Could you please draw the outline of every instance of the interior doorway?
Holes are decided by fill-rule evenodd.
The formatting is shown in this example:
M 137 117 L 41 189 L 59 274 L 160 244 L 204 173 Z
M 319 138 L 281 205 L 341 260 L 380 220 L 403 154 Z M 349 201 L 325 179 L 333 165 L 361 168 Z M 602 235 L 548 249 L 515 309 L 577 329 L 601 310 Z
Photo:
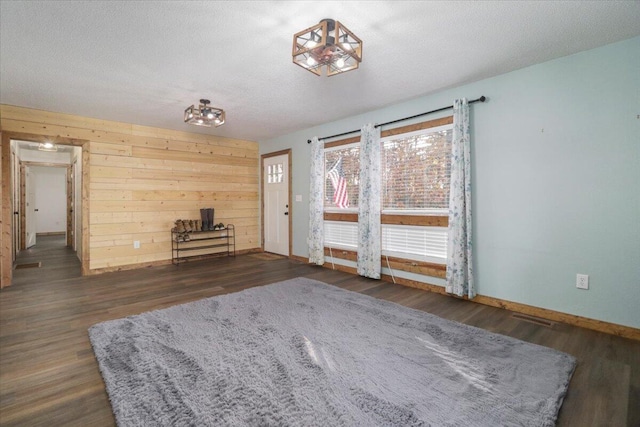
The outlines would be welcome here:
M 21 222 L 25 223 L 23 240 L 27 243 L 22 249 L 27 249 L 37 244 L 37 236 L 63 235 L 62 245 L 70 246 L 74 232 L 71 219 L 73 212 L 73 196 L 70 190 L 69 176 L 71 175 L 71 165 L 64 163 L 59 164 L 29 161 L 20 161 L 21 167 L 20 182 L 15 184 L 24 188 L 24 202 L 20 211 Z M 25 182 L 23 187 L 20 183 Z
M 262 225 L 262 238 L 264 251 L 287 256 L 291 255 L 291 226 L 292 222 L 291 177 L 291 149 L 262 155 Z
M 77 270 L 77 275 L 88 274 L 88 245 L 83 245 L 84 234 L 82 229 L 88 229 L 88 205 L 82 203 L 82 199 L 88 196 L 88 188 L 82 183 L 83 169 L 88 173 L 89 157 L 83 146 L 89 141 L 58 137 L 50 137 L 10 132 L 2 132 L 2 167 L 3 181 L 8 183 L 2 187 L 2 202 L 11 208 L 3 211 L 2 224 L 3 233 L 10 244 L 3 246 L 1 266 L 1 288 L 13 284 L 14 271 L 27 256 L 32 255 L 42 237 L 43 249 L 58 245 L 74 257 L 77 262 L 64 263 L 70 268 Z M 42 149 L 46 142 L 55 140 L 54 148 Z M 29 265 L 39 263 L 29 261 Z

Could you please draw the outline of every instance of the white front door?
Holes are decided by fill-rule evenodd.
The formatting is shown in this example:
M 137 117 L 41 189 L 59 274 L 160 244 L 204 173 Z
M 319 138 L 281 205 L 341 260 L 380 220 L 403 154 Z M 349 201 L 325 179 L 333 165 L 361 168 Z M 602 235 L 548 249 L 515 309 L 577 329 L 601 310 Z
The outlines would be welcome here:
M 289 256 L 289 165 L 288 154 L 284 154 L 272 157 L 265 157 L 263 160 L 263 184 L 264 192 L 263 196 L 264 204 L 264 251 Z
M 36 210 L 35 195 L 36 188 L 35 181 L 35 175 L 28 165 L 25 169 L 25 192 L 26 196 L 25 213 L 26 243 L 26 248 L 30 248 L 36 244 L 37 220 L 36 216 L 37 212 Z

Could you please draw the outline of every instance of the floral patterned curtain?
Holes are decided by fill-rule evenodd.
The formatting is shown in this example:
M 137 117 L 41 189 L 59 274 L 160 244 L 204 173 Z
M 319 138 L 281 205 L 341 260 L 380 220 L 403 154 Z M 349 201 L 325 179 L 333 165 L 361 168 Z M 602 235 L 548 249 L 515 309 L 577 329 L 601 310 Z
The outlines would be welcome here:
M 446 272 L 447 288 L 452 289 L 452 293 L 461 296 L 466 294 L 470 299 L 476 296 L 473 273 L 472 238 L 471 180 L 470 138 L 469 131 L 469 110 L 467 98 L 454 100 L 454 110 L 451 167 L 451 171 L 448 227 L 447 268 Z
M 360 153 L 360 174 L 358 208 L 358 234 L 357 271 L 359 275 L 380 280 L 381 264 L 381 224 L 380 220 L 381 200 L 381 154 L 380 129 L 371 124 L 367 124 L 361 130 Z
M 324 265 L 324 238 L 323 215 L 324 167 L 324 143 L 320 142 L 317 137 L 313 137 L 311 143 L 310 180 L 309 213 L 309 234 L 308 238 L 309 254 L 309 263 L 313 263 L 320 265 Z

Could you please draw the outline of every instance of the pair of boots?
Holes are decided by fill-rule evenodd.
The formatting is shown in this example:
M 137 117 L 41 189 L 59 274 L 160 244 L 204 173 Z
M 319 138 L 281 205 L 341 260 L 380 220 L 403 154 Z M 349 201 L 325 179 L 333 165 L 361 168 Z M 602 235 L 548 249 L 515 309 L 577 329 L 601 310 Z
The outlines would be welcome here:
M 200 209 L 202 225 L 201 227 L 201 231 L 214 231 L 214 208 L 206 208 L 204 209 Z
M 176 220 L 175 224 L 176 226 L 176 231 L 179 233 L 183 233 L 187 232 L 188 233 L 194 231 L 198 231 L 201 227 L 199 220 Z
M 176 237 L 176 241 L 180 242 L 185 241 L 189 241 L 190 239 L 189 234 L 187 234 L 193 230 L 193 222 L 188 220 L 176 220 L 175 223 L 176 226 L 174 230 L 178 233 Z

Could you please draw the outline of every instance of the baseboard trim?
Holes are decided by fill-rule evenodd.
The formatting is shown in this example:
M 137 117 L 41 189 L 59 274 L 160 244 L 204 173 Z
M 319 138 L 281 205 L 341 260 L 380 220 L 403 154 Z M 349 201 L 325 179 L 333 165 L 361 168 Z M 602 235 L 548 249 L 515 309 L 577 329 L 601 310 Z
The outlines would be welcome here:
M 300 256 L 294 255 L 290 255 L 289 258 L 290 260 L 299 262 L 304 263 L 308 263 L 308 258 L 305 258 Z
M 564 323 L 622 337 L 640 341 L 640 329 L 584 317 L 519 303 L 481 295 L 477 295 L 472 301 L 478 303 L 508 310 L 515 312 L 537 317 L 560 323 Z
M 64 231 L 60 231 L 56 232 L 46 232 L 36 233 L 36 237 L 41 236 L 47 236 L 62 235 L 66 235 L 66 232 Z
M 467 297 L 461 298 L 469 301 L 536 317 L 559 323 L 563 323 L 634 340 L 640 341 L 640 329 L 631 327 L 570 314 L 501 299 L 482 295 L 476 295 L 475 299 L 469 300 Z M 399 277 L 395 277 L 395 283 L 405 286 L 412 287 L 436 293 L 455 298 L 460 298 L 446 293 L 445 288 L 441 286 L 416 281 Z M 357 274 L 357 268 L 335 264 L 335 269 L 330 264 L 324 263 L 323 268 L 333 269 L 353 274 Z M 381 278 L 384 281 L 393 283 L 393 277 L 383 274 Z M 295 260 L 308 263 L 308 258 L 296 256 L 292 256 Z
M 85 275 L 95 275 L 112 272 L 133 270 L 171 264 L 173 260 L 169 259 L 167 260 L 162 260 L 150 262 L 131 264 L 119 266 L 107 267 L 88 270 L 88 274 L 82 274 Z M 263 252 L 261 248 L 251 248 L 236 251 L 236 255 L 240 255 Z M 215 258 L 217 256 L 203 255 L 202 258 L 193 258 L 192 261 L 210 258 Z M 224 252 L 221 252 L 217 257 L 222 257 L 226 256 Z
M 163 260 L 150 262 L 131 264 L 110 267 L 106 267 L 88 270 L 88 275 L 96 275 L 113 272 L 134 270 L 138 269 L 158 266 L 167 265 L 172 263 L 171 259 Z

